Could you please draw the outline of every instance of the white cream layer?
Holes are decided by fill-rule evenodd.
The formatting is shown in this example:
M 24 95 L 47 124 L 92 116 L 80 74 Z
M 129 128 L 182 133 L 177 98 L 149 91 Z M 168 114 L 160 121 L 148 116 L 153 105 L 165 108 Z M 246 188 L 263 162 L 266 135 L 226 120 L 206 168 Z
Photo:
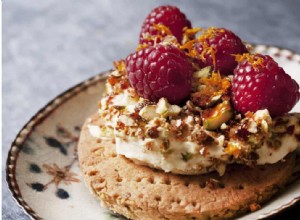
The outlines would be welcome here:
M 232 155 L 224 151 L 224 137 L 222 134 L 218 139 L 218 143 L 205 148 L 200 147 L 197 143 L 188 141 L 184 142 L 170 140 L 167 152 L 162 152 L 159 147 L 161 139 L 155 139 L 147 138 L 143 140 L 136 137 L 129 137 L 121 138 L 117 135 L 117 131 L 110 130 L 111 135 L 104 134 L 102 129 L 94 125 L 89 125 L 90 134 L 96 138 L 111 137 L 115 136 L 117 154 L 122 155 L 139 163 L 161 169 L 167 172 L 181 173 L 183 174 L 206 173 L 216 169 L 221 175 L 225 170 L 225 165 L 233 162 L 229 161 L 229 159 Z M 299 146 L 299 142 L 294 135 L 286 135 L 279 140 L 283 143 L 278 149 L 271 148 L 265 143 L 255 151 L 259 157 L 256 164 L 273 164 L 283 159 L 287 154 L 296 150 Z M 127 112 L 133 112 L 137 101 L 133 99 L 129 92 L 126 90 L 122 93 L 117 95 L 112 99 L 113 105 L 124 106 Z M 125 117 L 123 120 L 121 115 L 114 115 L 111 120 L 105 122 L 106 126 L 115 127 L 117 121 L 120 120 L 125 124 L 131 126 L 132 121 Z M 289 125 L 295 125 L 295 133 L 300 134 L 300 128 L 297 116 L 290 116 L 290 120 Z M 264 110 L 255 113 L 257 118 L 266 119 L 264 122 L 268 128 L 267 122 L 268 112 Z M 258 131 L 255 123 L 249 128 L 249 132 L 254 133 Z M 245 149 L 242 143 L 235 142 L 238 148 Z M 106 105 L 106 97 L 101 100 L 102 107 Z M 191 157 L 186 161 L 182 158 L 187 154 Z M 149 151 L 149 142 L 151 142 L 152 147 Z M 217 159 L 218 163 L 216 163 L 214 159 Z
M 196 143 L 190 142 L 170 141 L 168 151 L 164 153 L 159 149 L 159 140 L 147 138 L 144 141 L 137 138 L 131 137 L 126 140 L 119 138 L 115 138 L 116 144 L 116 150 L 117 154 L 123 155 L 128 158 L 150 166 L 164 170 L 166 172 L 170 172 L 186 174 L 190 174 L 195 173 L 196 169 L 198 174 L 206 173 L 216 169 L 221 175 L 225 169 L 221 165 L 232 163 L 227 160 L 230 156 L 224 149 L 222 145 L 215 145 L 207 147 L 204 153 L 203 148 L 198 151 L 199 147 Z M 262 165 L 265 164 L 273 164 L 283 159 L 288 154 L 296 150 L 299 146 L 298 140 L 293 136 L 285 136 L 281 139 L 282 145 L 277 149 L 271 148 L 265 143 L 255 151 L 259 157 L 256 163 Z M 93 136 L 97 138 L 103 138 L 103 137 L 98 126 L 93 125 L 89 125 L 90 133 Z M 192 157 L 186 161 L 183 159 L 183 155 L 187 155 L 187 153 Z M 221 160 L 224 164 L 215 164 L 213 159 Z M 151 142 L 152 149 L 148 151 L 147 146 L 149 142 Z M 300 132 L 300 128 L 296 127 L 296 132 Z

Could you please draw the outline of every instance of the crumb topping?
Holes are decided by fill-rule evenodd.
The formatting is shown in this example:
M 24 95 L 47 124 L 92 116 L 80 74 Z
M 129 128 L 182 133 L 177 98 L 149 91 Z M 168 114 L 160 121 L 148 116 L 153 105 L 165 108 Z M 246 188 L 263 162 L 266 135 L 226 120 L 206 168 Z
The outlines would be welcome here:
M 292 137 L 295 141 L 299 141 L 300 133 L 300 118 L 298 114 L 279 117 L 272 120 L 267 110 L 260 110 L 254 113 L 248 113 L 244 116 L 234 111 L 228 98 L 228 93 L 231 83 L 231 76 L 222 76 L 218 73 L 211 72 L 208 68 L 195 72 L 193 79 L 193 92 L 190 99 L 183 106 L 172 105 L 163 97 L 156 103 L 138 96 L 130 86 L 125 70 L 124 61 L 115 62 L 116 69 L 110 75 L 107 81 L 105 94 L 99 105 L 99 116 L 104 119 L 105 123 L 98 127 L 98 135 L 113 138 L 118 138 L 127 142 L 141 140 L 147 152 L 161 153 L 165 158 L 174 157 L 176 151 L 172 143 L 187 143 L 184 149 L 178 150 L 178 159 L 183 163 L 190 164 L 197 163 L 198 157 L 206 158 L 206 163 L 197 166 L 204 172 L 216 169 L 222 174 L 225 170 L 225 164 L 236 162 L 253 166 L 263 157 L 263 153 L 257 151 L 265 146 L 268 152 L 272 150 L 275 151 L 282 148 L 284 137 Z

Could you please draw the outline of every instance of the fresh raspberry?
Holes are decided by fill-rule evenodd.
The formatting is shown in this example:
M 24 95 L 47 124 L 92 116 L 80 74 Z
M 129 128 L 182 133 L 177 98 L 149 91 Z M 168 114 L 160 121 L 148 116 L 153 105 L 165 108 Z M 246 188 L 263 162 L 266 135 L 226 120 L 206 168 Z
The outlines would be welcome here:
M 198 42 L 195 45 L 196 50 L 201 61 L 203 62 L 204 66 L 212 66 L 215 71 L 220 71 L 221 74 L 225 75 L 232 74 L 233 70 L 237 65 L 234 55 L 239 54 L 247 53 L 248 51 L 241 39 L 232 32 L 224 28 L 219 28 L 211 27 L 204 31 L 197 39 Z
M 299 100 L 299 86 L 271 57 L 267 55 L 256 54 L 252 55 L 248 54 L 244 54 L 236 57 L 239 61 L 239 63 L 235 69 L 232 84 L 232 97 L 234 108 L 244 114 L 248 111 L 254 112 L 262 109 L 266 109 L 270 112 L 271 116 L 277 116 L 289 112 Z
M 188 62 L 184 53 L 174 46 L 164 46 L 159 44 L 155 46 L 150 46 L 134 53 L 130 55 L 126 58 L 126 69 L 129 81 L 131 85 L 137 92 L 141 96 L 152 101 L 158 101 L 161 97 L 165 97 L 171 104 L 180 104 L 189 96 L 191 89 L 191 83 L 193 70 L 192 65 Z
M 177 39 L 179 43 L 181 43 L 183 36 L 183 28 L 186 27 L 191 28 L 191 23 L 181 11 L 176 7 L 167 5 L 168 6 L 161 6 L 154 9 L 151 12 L 146 18 L 143 23 L 141 30 L 140 37 L 140 41 L 139 39 L 140 44 L 147 44 L 152 45 L 154 44 L 153 40 L 148 40 L 146 36 L 148 35 L 153 36 L 157 35 L 158 33 L 157 29 L 155 29 L 154 24 L 162 24 L 168 28 Z

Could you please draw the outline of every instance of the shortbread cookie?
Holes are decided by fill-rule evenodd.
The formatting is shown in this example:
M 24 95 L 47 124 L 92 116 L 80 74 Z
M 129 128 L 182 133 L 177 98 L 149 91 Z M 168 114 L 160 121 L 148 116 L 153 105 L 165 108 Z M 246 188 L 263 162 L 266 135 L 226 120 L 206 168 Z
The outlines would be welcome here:
M 242 214 L 250 210 L 253 211 L 257 209 L 272 196 L 282 188 L 283 188 L 291 177 L 295 163 L 296 154 L 291 154 L 282 161 L 271 165 L 262 165 L 251 168 L 247 166 L 237 165 L 231 165 L 227 167 L 225 174 L 221 176 L 216 172 L 194 176 L 186 176 L 167 173 L 144 166 L 136 164 L 122 156 L 116 154 L 113 141 L 101 139 L 97 139 L 91 136 L 87 126 L 93 120 L 95 123 L 100 118 L 95 115 L 92 119 L 88 119 L 83 127 L 78 147 L 80 166 L 83 172 L 85 181 L 90 190 L 97 198 L 101 200 L 102 205 L 107 207 L 112 210 L 131 219 L 174 219 L 178 220 L 183 219 L 210 219 L 231 218 Z

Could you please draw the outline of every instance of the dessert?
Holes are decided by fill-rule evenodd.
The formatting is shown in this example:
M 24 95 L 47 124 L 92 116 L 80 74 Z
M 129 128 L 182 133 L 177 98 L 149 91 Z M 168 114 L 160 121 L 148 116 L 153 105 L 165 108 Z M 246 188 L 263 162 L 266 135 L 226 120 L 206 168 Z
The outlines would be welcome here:
M 88 187 L 109 208 L 131 219 L 188 219 L 231 218 L 249 210 L 254 211 L 287 183 L 291 181 L 296 161 L 296 151 L 299 145 L 300 125 L 300 113 L 288 113 L 298 101 L 300 96 L 298 84 L 269 56 L 260 54 L 251 53 L 251 48 L 244 44 L 239 37 L 227 29 L 211 27 L 207 29 L 192 28 L 190 22 L 180 10 L 173 6 L 160 6 L 152 11 L 144 21 L 137 50 L 125 59 L 117 62 L 106 83 L 106 91 L 99 104 L 98 113 L 87 120 L 83 127 L 78 148 L 79 159 Z

